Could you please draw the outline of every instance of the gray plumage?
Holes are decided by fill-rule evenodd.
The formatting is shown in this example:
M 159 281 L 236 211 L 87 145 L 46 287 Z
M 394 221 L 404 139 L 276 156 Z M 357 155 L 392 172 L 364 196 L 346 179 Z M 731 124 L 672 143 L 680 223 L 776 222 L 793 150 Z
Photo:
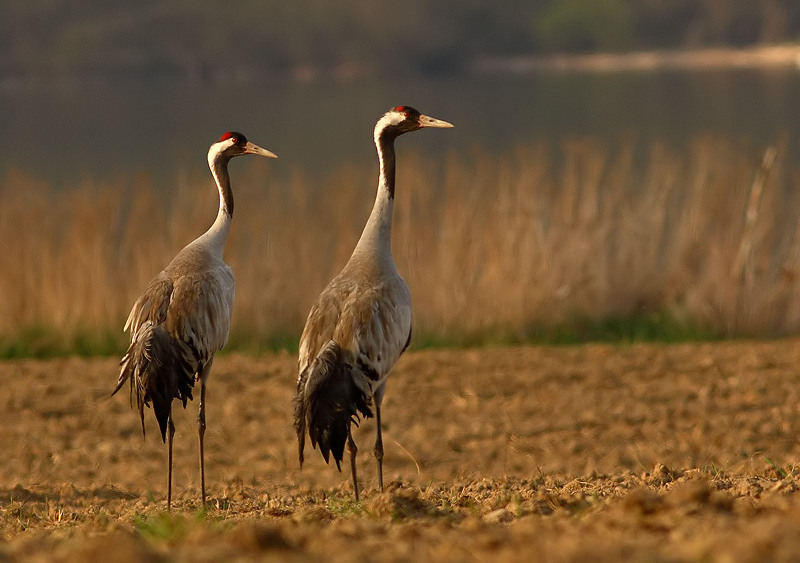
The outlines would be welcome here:
M 196 381 L 201 385 L 198 415 L 198 430 L 200 454 L 201 492 L 203 507 L 206 503 L 204 466 L 205 390 L 215 353 L 227 343 L 235 290 L 233 271 L 221 258 L 231 225 L 234 203 L 227 167 L 231 158 L 246 154 L 275 157 L 272 153 L 250 142 L 241 133 L 231 132 L 225 134 L 209 148 L 208 163 L 219 190 L 220 202 L 217 218 L 208 230 L 181 250 L 163 271 L 152 280 L 132 308 L 123 330 L 130 330 L 130 345 L 120 364 L 120 373 L 112 396 L 128 381 L 132 405 L 135 397 L 144 435 L 144 406 L 152 407 L 164 441 L 168 442 L 168 508 L 171 508 L 172 474 L 172 443 L 175 430 L 172 418 L 172 400 L 180 400 L 185 408 Z
M 182 250 L 173 260 L 148 286 L 132 308 L 124 329 L 130 330 L 131 344 L 121 363 L 120 375 L 114 394 L 122 387 L 126 380 L 130 382 L 131 398 L 136 397 L 144 431 L 144 406 L 152 406 L 162 434 L 162 440 L 166 441 L 167 423 L 171 410 L 171 399 L 180 400 L 185 408 L 187 400 L 192 400 L 192 389 L 196 380 L 212 362 L 215 352 L 223 348 L 227 341 L 234 298 L 235 286 L 232 270 L 205 245 L 198 239 Z

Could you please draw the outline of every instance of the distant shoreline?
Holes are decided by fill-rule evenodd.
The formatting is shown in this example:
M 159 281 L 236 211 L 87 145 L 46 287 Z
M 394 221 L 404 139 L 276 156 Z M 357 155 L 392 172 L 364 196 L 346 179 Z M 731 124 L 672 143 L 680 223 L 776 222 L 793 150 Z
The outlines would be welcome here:
M 622 53 L 523 55 L 504 57 L 480 57 L 453 70 L 465 77 L 480 75 L 521 75 L 554 72 L 588 72 L 592 73 L 647 72 L 668 70 L 685 71 L 752 69 L 800 70 L 800 43 L 739 48 L 720 47 L 685 50 L 641 51 Z M 302 65 L 274 74 L 262 69 L 236 68 L 209 68 L 200 73 L 192 66 L 174 69 L 169 72 L 148 69 L 146 65 L 111 64 L 103 68 L 83 69 L 38 69 L 33 72 L 5 70 L 0 75 L 0 92 L 21 92 L 47 88 L 77 90 L 92 85 L 98 86 L 115 82 L 151 80 L 168 80 L 192 85 L 245 84 L 265 82 L 308 83 L 322 81 L 346 82 L 356 79 L 381 78 L 381 73 L 374 68 L 353 63 L 346 63 L 329 68 L 318 68 Z
M 625 53 L 606 53 L 571 55 L 539 55 L 510 57 L 501 59 L 488 58 L 480 60 L 471 69 L 480 73 L 502 73 L 525 74 L 535 72 L 558 71 L 610 72 L 670 70 L 682 70 L 782 68 L 795 68 L 800 70 L 800 44 L 787 44 L 785 45 L 759 46 L 738 49 L 725 47 L 692 50 L 648 51 Z

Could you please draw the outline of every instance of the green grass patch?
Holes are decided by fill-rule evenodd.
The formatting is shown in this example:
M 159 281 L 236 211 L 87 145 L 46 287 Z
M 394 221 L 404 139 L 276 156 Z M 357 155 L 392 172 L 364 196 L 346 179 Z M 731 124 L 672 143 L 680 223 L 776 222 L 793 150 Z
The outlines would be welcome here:
M 640 342 L 651 342 L 674 343 L 696 341 L 713 341 L 723 339 L 724 335 L 719 332 L 695 322 L 682 320 L 667 312 L 594 319 L 586 317 L 576 316 L 563 324 L 555 325 L 532 324 L 522 331 L 514 331 L 500 327 L 473 332 L 451 333 L 446 335 L 416 332 L 413 337 L 411 346 L 416 349 L 442 348 L 449 347 L 463 348 L 510 345 L 574 345 L 597 342 L 626 344 Z
M 168 512 L 161 512 L 151 515 L 135 515 L 133 524 L 137 531 L 145 538 L 160 541 L 177 541 L 183 539 L 187 534 L 189 527 L 185 516 L 178 514 L 172 514 Z
M 35 358 L 48 358 L 70 356 L 78 356 L 87 357 L 117 355 L 125 351 L 126 343 L 126 336 L 120 332 L 112 332 L 108 330 L 84 330 L 72 331 L 68 334 L 60 331 L 56 328 L 37 325 L 20 328 L 15 334 L 6 334 L 0 335 L 0 359 Z
M 230 527 L 230 523 L 221 518 L 211 518 L 205 513 L 201 511 L 193 513 L 173 513 L 163 511 L 145 515 L 141 514 L 134 515 L 133 524 L 135 528 L 144 538 L 158 542 L 178 542 L 186 538 L 191 531 L 200 528 L 214 530 L 226 529 Z
M 668 313 L 661 312 L 627 317 L 611 317 L 601 320 L 577 316 L 565 323 L 553 326 L 531 325 L 521 332 L 501 327 L 486 328 L 476 331 L 437 333 L 416 329 L 411 342 L 411 349 L 464 348 L 512 345 L 574 345 L 592 342 L 618 343 L 655 342 L 674 343 L 692 341 L 714 341 L 725 337 L 718 332 L 694 322 L 681 320 Z M 101 356 L 122 356 L 128 344 L 127 335 L 120 330 L 80 330 L 62 333 L 56 329 L 37 325 L 20 329 L 16 334 L 0 336 L 0 359 L 47 358 L 70 356 L 92 357 Z M 295 355 L 298 350 L 299 335 L 287 330 L 261 335 L 238 326 L 232 330 L 228 344 L 221 353 L 242 353 L 250 355 L 259 355 L 285 351 Z
M 327 507 L 334 516 L 339 517 L 350 517 L 361 516 L 365 514 L 365 510 L 360 501 L 356 501 L 352 494 L 345 494 L 341 496 L 336 495 L 332 495 L 327 498 Z
M 774 472 L 779 478 L 783 479 L 787 479 L 792 472 L 791 466 L 785 469 L 775 464 L 770 458 L 764 457 L 764 459 L 770 466 Z
M 231 328 L 231 331 L 228 343 L 223 351 L 228 352 L 236 352 L 251 355 L 258 355 L 286 351 L 292 354 L 297 354 L 299 346 L 299 342 L 300 332 L 295 333 L 288 330 L 282 330 L 267 334 L 261 334 L 238 327 Z

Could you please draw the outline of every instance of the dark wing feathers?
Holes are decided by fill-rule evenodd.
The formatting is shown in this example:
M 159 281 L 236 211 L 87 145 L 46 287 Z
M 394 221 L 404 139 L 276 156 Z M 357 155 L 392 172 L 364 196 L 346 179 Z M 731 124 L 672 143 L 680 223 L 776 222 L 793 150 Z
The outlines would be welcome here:
M 131 344 L 121 362 L 120 376 L 112 395 L 119 391 L 126 381 L 130 382 L 131 403 L 135 395 L 144 435 L 144 407 L 152 405 L 162 436 L 162 440 L 166 439 L 167 424 L 173 398 L 181 400 L 185 408 L 186 401 L 192 399 L 192 389 L 194 381 L 195 364 L 192 360 L 193 354 L 181 343 L 175 339 L 161 326 L 146 321 L 137 332 L 137 337 Z
M 131 344 L 121 363 L 120 375 L 114 393 L 118 391 L 127 380 L 131 383 L 131 403 L 135 395 L 144 430 L 143 407 L 152 405 L 164 440 L 172 401 L 178 398 L 186 407 L 186 401 L 191 399 L 195 375 L 200 374 L 213 357 L 214 353 L 225 345 L 228 335 L 234 288 L 233 274 L 223 262 L 208 264 L 207 256 L 186 247 L 169 266 L 152 280 L 133 307 L 125 325 L 125 330 L 131 329 Z
M 326 463 L 331 452 L 339 467 L 351 423 L 359 423 L 359 416 L 372 417 L 373 391 L 381 389 L 389 372 L 408 342 L 411 325 L 410 296 L 401 278 L 385 283 L 348 278 L 340 274 L 325 289 L 310 312 L 300 342 L 298 364 L 300 374 L 295 405 L 295 429 L 297 433 L 299 459 L 302 467 L 306 430 L 315 448 L 318 443 Z
M 298 389 L 295 405 L 295 427 L 297 434 L 300 463 L 302 467 L 305 433 L 307 429 L 313 447 L 319 446 L 320 451 L 327 464 L 331 453 L 340 471 L 346 439 L 352 423 L 358 424 L 360 416 L 372 417 L 370 387 L 360 370 L 354 369 L 351 361 L 346 358 L 346 353 L 333 341 L 329 341 L 301 375 L 298 381 Z

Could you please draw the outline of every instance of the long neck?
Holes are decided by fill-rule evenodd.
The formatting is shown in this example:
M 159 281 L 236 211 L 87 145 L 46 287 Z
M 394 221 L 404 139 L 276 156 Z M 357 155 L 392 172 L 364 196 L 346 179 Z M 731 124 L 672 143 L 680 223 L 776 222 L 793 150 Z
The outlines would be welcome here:
M 209 166 L 218 188 L 220 198 L 218 214 L 213 224 L 201 238 L 217 252 L 221 255 L 231 227 L 234 204 L 228 169 L 228 159 L 218 156 L 212 159 L 209 154 Z
M 394 136 L 376 132 L 375 139 L 378 154 L 380 169 L 376 199 L 371 213 L 353 254 L 364 252 L 376 253 L 391 259 L 391 233 L 395 183 L 395 165 Z

